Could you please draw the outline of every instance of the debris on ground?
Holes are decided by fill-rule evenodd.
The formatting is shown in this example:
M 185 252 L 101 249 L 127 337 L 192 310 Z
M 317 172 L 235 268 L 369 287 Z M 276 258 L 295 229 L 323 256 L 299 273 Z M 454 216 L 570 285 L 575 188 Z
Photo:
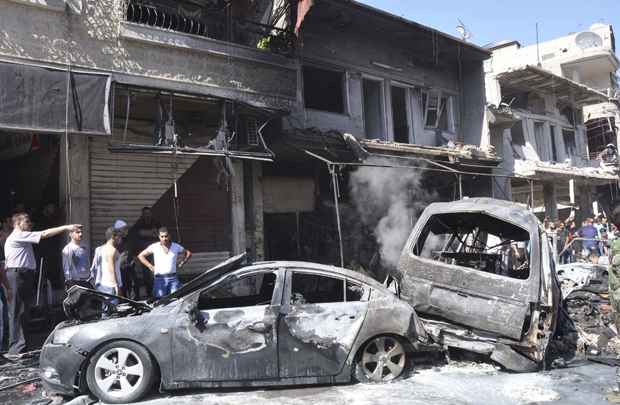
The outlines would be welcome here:
M 576 354 L 586 356 L 591 360 L 595 356 L 600 356 L 604 358 L 614 357 L 620 353 L 620 339 L 614 325 L 612 309 L 609 302 L 608 293 L 608 272 L 606 266 L 587 263 L 572 263 L 558 266 L 557 273 L 563 291 L 565 307 L 568 316 L 572 322 L 576 336 Z
M 39 351 L 34 351 L 19 356 L 14 359 L 8 359 L 2 356 L 4 362 L 0 364 L 0 403 L 23 404 L 49 404 L 51 400 L 43 396 L 43 392 L 41 384 L 39 380 Z

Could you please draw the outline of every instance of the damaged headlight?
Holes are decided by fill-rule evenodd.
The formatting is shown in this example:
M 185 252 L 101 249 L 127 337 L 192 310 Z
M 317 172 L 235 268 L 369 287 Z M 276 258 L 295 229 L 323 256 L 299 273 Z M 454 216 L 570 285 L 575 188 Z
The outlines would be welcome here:
M 79 328 L 78 326 L 68 327 L 59 329 L 55 331 L 52 341 L 53 344 L 67 344 L 72 337 L 78 332 Z

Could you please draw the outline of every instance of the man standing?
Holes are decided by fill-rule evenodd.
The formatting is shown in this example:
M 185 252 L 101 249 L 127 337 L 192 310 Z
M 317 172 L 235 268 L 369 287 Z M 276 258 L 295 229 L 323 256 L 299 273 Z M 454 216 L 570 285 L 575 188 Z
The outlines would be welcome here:
M 583 247 L 582 256 L 586 259 L 590 259 L 591 262 L 595 264 L 598 262 L 598 230 L 594 227 L 592 218 L 587 218 L 584 225 L 579 229 L 578 234 L 579 238 L 583 238 L 582 243 L 582 249 Z
M 81 246 L 82 234 L 82 230 L 78 228 L 71 231 L 69 235 L 70 237 L 70 242 L 62 249 L 62 260 L 65 283 L 65 289 L 67 290 L 74 285 L 79 285 L 88 288 L 93 288 L 87 281 L 90 276 L 90 267 L 88 253 L 85 248 Z
M 32 232 L 32 224 L 28 215 L 24 213 L 20 213 L 13 216 L 13 230 L 6 240 L 5 245 L 5 256 L 10 298 L 9 303 L 9 354 L 14 355 L 21 353 L 26 347 L 26 339 L 24 334 L 23 327 L 26 322 L 34 296 L 36 263 L 32 244 L 38 244 L 41 240 L 55 236 L 67 231 L 72 231 L 81 227 L 79 224 L 67 225 L 51 228 L 42 231 Z
M 93 277 L 95 280 L 95 286 L 97 290 L 108 294 L 120 295 L 120 289 L 122 286 L 122 280 L 120 270 L 120 255 L 118 248 L 122 240 L 122 232 L 110 226 L 106 231 L 106 243 L 96 248 L 90 272 L 94 272 Z
M 144 266 L 154 273 L 154 277 L 153 294 L 156 299 L 172 293 L 181 287 L 177 274 L 177 262 L 179 258 L 179 254 L 184 253 L 184 257 L 178 266 L 180 268 L 188 261 L 192 254 L 189 250 L 185 249 L 179 244 L 172 242 L 167 228 L 161 227 L 158 232 L 160 242 L 152 244 L 139 254 L 138 258 Z M 154 258 L 154 265 L 149 262 L 146 257 L 152 255 Z
M 132 249 L 131 256 L 135 257 L 154 242 L 157 241 L 157 231 L 160 226 L 159 222 L 153 217 L 151 208 L 143 206 L 140 217 L 133 226 L 129 232 Z M 136 263 L 135 274 L 143 278 L 143 283 L 146 289 L 145 294 L 147 297 L 151 294 L 153 287 L 153 276 L 151 271 L 149 271 L 147 267 L 141 265 L 141 262 Z

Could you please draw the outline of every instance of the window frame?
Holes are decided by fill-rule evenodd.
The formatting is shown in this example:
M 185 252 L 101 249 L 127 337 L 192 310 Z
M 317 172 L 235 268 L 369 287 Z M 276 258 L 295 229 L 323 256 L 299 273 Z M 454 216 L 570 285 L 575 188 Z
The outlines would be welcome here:
M 391 112 L 391 119 L 390 117 L 391 126 L 390 131 L 392 140 L 395 140 L 395 124 L 393 118 L 394 114 L 393 97 L 393 93 L 392 88 L 395 87 L 399 88 L 405 91 L 405 104 L 408 128 L 408 144 L 415 144 L 414 119 L 414 115 L 412 101 L 413 103 L 413 94 L 414 86 L 395 81 L 389 81 L 389 93 Z
M 197 291 L 194 296 L 197 307 L 199 311 L 209 311 L 238 308 L 244 308 L 248 306 L 238 307 L 231 307 L 219 308 L 203 309 L 199 307 L 201 294 L 220 287 L 225 283 L 236 279 L 237 280 L 259 274 L 271 273 L 275 275 L 275 283 L 270 303 L 267 306 L 281 305 L 282 297 L 282 293 L 281 272 L 276 268 L 268 268 L 266 269 L 259 269 L 250 272 L 239 274 L 233 273 L 225 275 L 208 286 Z
M 456 122 L 454 101 L 457 95 L 451 92 L 433 88 L 423 88 L 420 93 L 420 100 L 422 111 L 423 128 L 433 130 L 440 129 L 439 124 L 444 113 L 447 114 L 446 119 L 446 129 L 441 129 L 444 132 L 455 134 L 457 125 Z M 428 115 L 431 108 L 429 108 L 431 99 L 430 94 L 437 98 L 437 107 L 432 109 L 436 111 L 435 122 L 429 126 L 428 119 Z M 446 99 L 445 104 L 441 101 L 445 98 Z
M 323 113 L 339 115 L 340 116 L 349 116 L 349 98 L 348 91 L 349 87 L 348 80 L 348 73 L 345 67 L 329 66 L 322 65 L 324 64 L 302 61 L 301 66 L 301 76 L 302 98 L 304 109 Z M 307 67 L 328 72 L 341 74 L 341 85 L 342 111 L 340 112 L 331 111 L 314 107 L 307 106 L 306 99 L 306 89 L 305 74 L 304 69 Z
M 337 274 L 325 273 L 324 271 L 299 267 L 286 267 L 285 284 L 282 301 L 284 305 L 290 306 L 291 305 L 311 305 L 334 304 L 344 304 L 352 302 L 368 302 L 370 299 L 372 287 L 359 280 L 353 279 L 343 275 Z M 328 277 L 338 279 L 343 281 L 343 301 L 336 302 L 320 303 L 291 304 L 292 285 L 294 273 L 299 273 L 308 274 L 320 277 Z M 351 301 L 347 301 L 346 297 L 347 289 L 347 281 L 362 287 L 364 291 L 360 300 Z
M 364 131 L 364 135 L 366 138 L 371 139 L 368 133 L 365 104 L 366 104 L 365 98 L 364 85 L 365 81 L 378 82 L 380 87 L 380 94 L 379 96 L 381 117 L 380 118 L 382 137 L 388 137 L 391 131 L 388 125 L 387 96 L 387 81 L 385 78 L 364 73 L 361 77 L 361 98 L 362 116 Z M 390 98 L 391 96 L 391 90 L 390 92 Z

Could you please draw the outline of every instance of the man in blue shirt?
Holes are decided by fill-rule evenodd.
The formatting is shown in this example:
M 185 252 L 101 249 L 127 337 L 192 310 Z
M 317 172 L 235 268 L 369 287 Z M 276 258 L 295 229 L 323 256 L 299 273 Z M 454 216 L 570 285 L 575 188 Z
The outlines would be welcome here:
M 62 262 L 65 281 L 65 287 L 67 290 L 74 285 L 78 285 L 89 288 L 93 288 L 88 282 L 90 274 L 89 256 L 87 250 L 81 246 L 82 234 L 82 230 L 78 228 L 69 233 L 71 241 L 62 249 Z
M 585 239 L 582 240 L 583 254 L 582 252 L 584 258 L 591 258 L 592 262 L 596 263 L 598 258 L 598 231 L 593 224 L 593 218 L 587 218 L 585 222 L 587 223 L 579 229 L 578 234 L 579 237 Z

